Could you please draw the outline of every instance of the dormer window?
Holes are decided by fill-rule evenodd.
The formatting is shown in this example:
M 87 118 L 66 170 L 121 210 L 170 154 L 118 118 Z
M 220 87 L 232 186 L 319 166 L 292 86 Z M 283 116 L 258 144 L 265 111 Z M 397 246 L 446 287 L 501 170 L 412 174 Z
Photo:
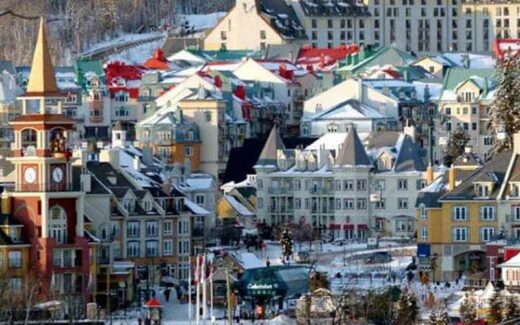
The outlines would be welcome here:
M 474 97 L 474 96 L 473 92 L 464 92 L 463 91 L 462 96 L 463 101 L 468 102 L 472 102 Z
M 126 210 L 131 213 L 133 213 L 135 210 L 135 201 L 131 198 L 127 198 L 129 199 L 124 199 L 123 205 Z
M 119 87 L 125 87 L 126 85 L 126 80 L 122 78 L 118 79 L 118 83 L 117 81 Z
M 10 227 L 9 230 L 9 236 L 13 242 L 19 241 L 20 240 L 19 233 L 19 229 L 16 227 Z
M 117 183 L 117 177 L 114 175 L 109 175 L 108 174 L 107 179 L 112 185 L 116 185 Z
M 489 195 L 489 186 L 487 185 L 482 184 L 478 184 L 477 186 L 476 184 L 477 192 L 477 196 L 480 197 L 488 197 Z
M 510 197 L 517 198 L 520 196 L 520 184 L 518 183 L 511 183 L 510 188 Z
M 152 205 L 150 201 L 145 200 L 143 203 L 143 206 L 144 210 L 148 212 L 149 211 L 151 211 L 152 207 Z
M 332 123 L 328 125 L 327 128 L 328 132 L 337 132 L 338 128 L 337 124 L 333 123 Z
M 314 170 L 316 169 L 316 165 L 315 161 L 311 159 L 311 160 L 308 161 L 308 169 L 310 170 Z

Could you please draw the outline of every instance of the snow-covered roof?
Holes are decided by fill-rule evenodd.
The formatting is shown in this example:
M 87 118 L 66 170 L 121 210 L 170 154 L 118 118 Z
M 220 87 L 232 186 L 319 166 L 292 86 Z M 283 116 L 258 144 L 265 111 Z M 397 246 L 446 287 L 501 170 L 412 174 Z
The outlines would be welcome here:
M 327 133 L 322 136 L 304 149 L 307 150 L 317 150 L 321 149 L 330 150 L 337 150 L 339 147 L 345 140 L 347 133 L 343 132 L 330 132 L 332 133 Z M 366 140 L 370 133 L 358 133 L 358 135 L 362 141 Z
M 245 269 L 250 269 L 266 267 L 262 260 L 260 260 L 257 256 L 252 253 L 247 253 L 249 252 L 243 253 L 234 252 L 230 255 Z
M 190 177 L 186 178 L 185 181 L 186 185 L 188 185 L 190 189 L 199 190 L 211 189 L 213 187 L 214 181 L 213 183 L 213 179 L 210 175 L 204 174 L 191 174 Z
M 313 121 L 320 120 L 341 120 L 364 119 L 383 119 L 387 117 L 382 114 L 374 107 L 373 107 L 354 99 L 349 99 L 329 109 L 315 114 L 304 119 Z
M 254 216 L 255 214 L 248 209 L 232 196 L 228 195 L 224 195 L 224 199 L 229 203 L 236 212 L 243 216 Z
M 209 215 L 210 213 L 209 211 L 201 207 L 192 201 L 188 199 L 184 199 L 184 203 L 192 213 L 199 215 Z
M 509 267 L 520 268 L 520 254 L 518 254 L 513 257 L 505 262 L 498 265 L 498 267 L 502 267 L 501 268 L 505 267 Z

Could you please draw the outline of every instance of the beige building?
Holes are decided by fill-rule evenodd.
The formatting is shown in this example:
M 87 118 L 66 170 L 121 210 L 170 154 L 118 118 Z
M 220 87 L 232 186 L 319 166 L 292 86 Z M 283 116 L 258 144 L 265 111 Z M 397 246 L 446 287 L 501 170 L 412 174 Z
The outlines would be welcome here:
M 224 18 L 211 30 L 207 34 L 204 40 L 204 50 L 217 50 L 221 49 L 236 50 L 240 50 L 247 49 L 252 50 L 265 49 L 268 44 L 283 44 L 292 42 L 299 39 L 305 35 L 295 14 L 292 8 L 283 1 L 263 0 L 237 0 L 236 4 Z
M 283 20 L 287 18 L 302 26 L 306 37 L 298 37 L 298 40 L 316 47 L 336 47 L 342 44 L 378 44 L 382 46 L 395 46 L 403 50 L 419 53 L 432 53 L 452 51 L 490 52 L 495 38 L 520 38 L 520 3 L 516 0 L 511 1 L 431 0 L 365 0 L 361 2 L 350 0 L 318 0 L 310 1 L 288 0 L 237 0 L 237 5 L 208 35 L 205 42 L 208 49 L 222 48 L 222 44 L 230 49 L 254 49 L 261 48 L 268 44 L 280 44 L 297 40 L 289 37 L 275 37 L 263 22 L 258 23 L 262 17 L 279 31 L 292 24 Z M 294 20 L 288 13 L 295 13 Z M 252 13 L 244 16 L 245 11 Z M 257 9 L 248 11 L 248 7 Z M 286 6 L 293 7 L 287 11 Z

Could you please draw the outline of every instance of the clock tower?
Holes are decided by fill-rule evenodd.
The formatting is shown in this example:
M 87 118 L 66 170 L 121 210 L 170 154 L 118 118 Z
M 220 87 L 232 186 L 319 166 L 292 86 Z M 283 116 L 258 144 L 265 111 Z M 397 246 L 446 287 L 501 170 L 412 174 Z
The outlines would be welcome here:
M 72 157 L 68 142 L 71 133 L 74 128 L 74 121 L 62 114 L 62 103 L 64 99 L 57 86 L 46 37 L 44 23 L 42 18 L 40 25 L 27 91 L 19 99 L 22 104 L 22 114 L 10 122 L 14 132 L 14 141 L 11 146 L 13 154 L 9 159 L 15 166 L 15 178 L 14 187 L 9 192 L 13 218 L 24 225 L 24 236 L 31 242 L 30 267 L 41 276 L 42 280 L 54 294 L 65 294 L 78 297 L 85 304 L 88 296 L 87 287 L 91 270 L 90 258 L 93 240 L 84 229 L 84 194 L 79 185 L 73 182 Z

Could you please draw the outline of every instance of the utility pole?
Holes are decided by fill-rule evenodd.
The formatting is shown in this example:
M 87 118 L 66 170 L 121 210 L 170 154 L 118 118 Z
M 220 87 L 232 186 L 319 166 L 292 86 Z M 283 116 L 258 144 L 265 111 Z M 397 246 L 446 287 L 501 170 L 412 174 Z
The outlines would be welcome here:
M 226 270 L 226 280 L 227 296 L 228 322 L 229 325 L 232 325 L 231 303 L 231 288 L 229 276 L 229 272 L 230 271 Z

